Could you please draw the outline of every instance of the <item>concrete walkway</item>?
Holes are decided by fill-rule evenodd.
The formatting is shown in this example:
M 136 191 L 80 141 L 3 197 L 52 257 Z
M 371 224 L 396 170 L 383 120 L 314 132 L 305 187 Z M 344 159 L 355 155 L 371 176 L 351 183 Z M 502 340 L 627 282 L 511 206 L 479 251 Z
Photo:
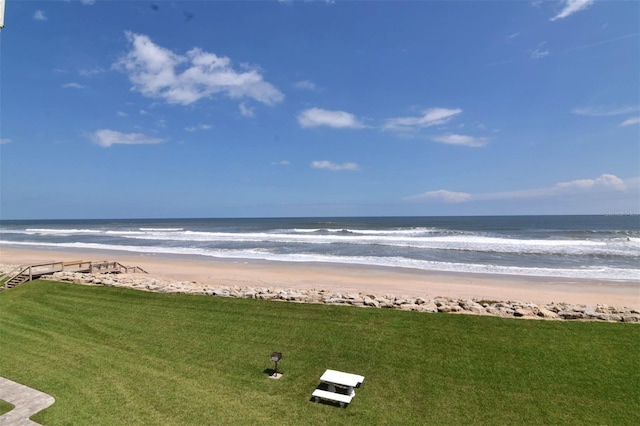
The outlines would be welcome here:
M 52 396 L 4 378 L 0 377 L 0 399 L 10 403 L 14 405 L 14 409 L 0 417 L 0 426 L 5 426 L 40 425 L 30 420 L 29 417 L 53 404 L 55 400 Z

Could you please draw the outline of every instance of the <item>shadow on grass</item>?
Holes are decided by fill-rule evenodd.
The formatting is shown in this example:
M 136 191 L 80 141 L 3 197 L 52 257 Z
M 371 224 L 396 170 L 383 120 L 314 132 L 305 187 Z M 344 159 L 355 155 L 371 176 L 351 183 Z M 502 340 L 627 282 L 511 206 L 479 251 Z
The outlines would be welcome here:
M 276 372 L 276 370 L 272 368 L 267 368 L 263 370 L 263 373 L 269 376 L 271 376 L 275 374 Z M 279 373 L 282 374 L 282 372 Z
M 312 402 L 316 403 L 335 407 L 339 408 L 346 408 L 351 404 L 346 404 L 342 407 L 339 402 L 335 401 L 332 401 L 319 398 L 316 401 L 316 397 L 312 396 L 309 400 L 309 402 Z

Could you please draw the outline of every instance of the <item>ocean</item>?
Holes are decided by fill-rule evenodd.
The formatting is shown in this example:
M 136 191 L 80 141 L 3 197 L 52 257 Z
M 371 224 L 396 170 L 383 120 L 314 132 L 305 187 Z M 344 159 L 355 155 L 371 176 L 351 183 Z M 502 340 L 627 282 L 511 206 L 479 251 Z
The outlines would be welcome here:
M 92 250 L 104 251 L 104 258 L 114 258 L 112 251 L 195 258 L 241 259 L 292 262 L 317 262 L 368 265 L 433 271 L 589 279 L 617 282 L 640 282 L 640 217 L 636 215 L 609 215 L 605 216 L 493 216 L 471 217 L 396 217 L 209 219 L 53 220 L 0 221 L 0 246 L 29 249 Z

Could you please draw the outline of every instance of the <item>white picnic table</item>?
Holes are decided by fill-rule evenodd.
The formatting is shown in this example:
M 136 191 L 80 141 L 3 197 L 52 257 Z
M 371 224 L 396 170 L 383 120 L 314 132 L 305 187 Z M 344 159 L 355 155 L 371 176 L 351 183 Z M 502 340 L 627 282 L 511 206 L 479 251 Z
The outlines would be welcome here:
M 313 397 L 331 400 L 339 402 L 341 406 L 350 403 L 353 397 L 355 397 L 355 388 L 360 386 L 364 380 L 364 376 L 327 369 L 320 379 L 321 382 L 327 384 L 328 391 L 317 389 L 313 392 Z M 336 392 L 336 385 L 347 389 L 347 394 L 340 393 Z
M 325 373 L 321 376 L 320 381 L 329 384 L 330 391 L 335 391 L 335 385 L 336 385 L 348 388 L 349 394 L 355 394 L 354 388 L 359 386 L 364 380 L 364 376 L 327 369 Z M 331 389 L 333 385 L 333 390 Z

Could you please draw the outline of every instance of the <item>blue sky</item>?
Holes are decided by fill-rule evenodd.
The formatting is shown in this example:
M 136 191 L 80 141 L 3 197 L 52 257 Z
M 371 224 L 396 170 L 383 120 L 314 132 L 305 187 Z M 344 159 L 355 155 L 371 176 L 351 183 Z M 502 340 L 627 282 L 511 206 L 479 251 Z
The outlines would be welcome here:
M 209 217 L 550 214 L 638 214 L 640 201 L 640 3 L 635 1 L 338 1 L 217 2 L 213 1 L 6 1 L 5 27 L 0 34 L 1 106 L 0 151 L 1 219 L 68 218 Z

